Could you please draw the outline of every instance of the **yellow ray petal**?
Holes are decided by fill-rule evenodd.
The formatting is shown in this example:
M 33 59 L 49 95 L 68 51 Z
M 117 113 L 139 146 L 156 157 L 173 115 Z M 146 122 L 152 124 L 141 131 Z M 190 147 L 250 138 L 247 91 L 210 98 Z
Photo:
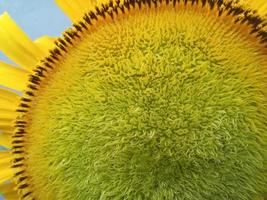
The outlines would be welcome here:
M 0 151 L 0 172 L 1 170 L 0 177 L 0 184 L 1 184 L 11 179 L 13 175 L 14 172 L 12 168 L 11 167 L 11 161 L 12 159 L 10 151 Z
M 1 131 L 6 132 L 13 132 L 14 130 L 15 129 L 11 126 L 4 125 L 0 124 L 0 132 L 3 132 Z
M 90 9 L 95 7 L 92 7 L 97 4 L 97 0 L 88 0 L 90 1 L 86 0 L 76 0 L 76 1 L 80 8 L 85 8 L 85 7 Z M 105 2 L 102 0 L 98 1 L 101 2 Z
M 11 180 L 14 172 L 12 168 L 10 166 L 5 168 L 0 167 L 1 172 L 0 175 L 0 184 L 1 184 L 9 180 Z
M 55 0 L 55 1 L 57 4 L 68 17 L 73 21 L 77 21 L 77 18 L 79 18 L 79 12 L 77 12 L 77 8 L 74 7 L 77 6 L 77 4 L 76 3 L 72 3 L 75 5 L 71 5 L 70 2 L 69 2 L 65 0 Z
M 11 151 L 0 151 L 0 163 L 1 163 L 7 159 L 11 159 Z
M 11 118 L 2 118 L 1 113 L 0 114 L 0 146 L 4 146 L 8 148 L 11 148 L 12 136 L 13 131 L 14 129 L 15 117 Z
M 258 10 L 259 14 L 260 14 L 266 17 L 267 19 L 267 0 L 265 3 L 260 6 Z
M 12 114 L 8 111 L 11 110 L 13 111 L 16 110 L 20 99 L 20 96 L 17 94 L 13 92 L 0 88 L 0 107 L 1 111 L 0 113 L 0 117 L 7 114 L 7 115 Z M 4 111 L 1 110 L 4 109 Z M 7 113 L 5 111 L 6 109 Z
M 11 102 L 15 100 L 19 100 L 20 96 L 17 94 L 13 92 L 0 88 L 0 99 L 4 99 L 8 101 L 9 102 Z
M 8 132 L 12 132 L 14 130 L 14 126 L 13 123 L 0 121 L 0 131 L 6 132 L 7 131 Z
M 55 0 L 55 1 L 57 4 L 63 11 L 72 21 L 72 22 L 76 22 L 79 20 L 81 20 L 82 16 L 87 12 L 93 9 L 94 9 L 95 5 L 97 5 L 97 1 L 95 0 L 75 0 L 77 1 L 69 0 Z M 104 1 L 102 2 L 106 1 L 107 3 L 107 0 L 101 0 L 101 2 Z
M 14 100 L 13 102 L 7 101 L 6 99 L 2 99 L 0 95 L 0 118 L 6 115 L 7 114 L 9 117 L 10 115 L 8 114 L 12 114 L 9 112 L 7 113 L 5 112 L 6 110 L 9 111 L 15 111 L 17 109 L 19 101 L 15 99 Z M 3 109 L 4 111 L 4 113 L 2 113 L 2 111 Z M 12 116 L 14 116 L 13 113 Z
M 0 125 L 2 123 L 11 124 L 12 123 L 13 125 L 14 119 L 15 118 L 10 118 L 6 117 L 2 118 L 0 116 Z
M 3 196 L 5 200 L 18 200 L 19 198 L 17 191 L 15 189 L 15 184 L 11 182 L 7 183 L 0 185 L 0 192 Z
M 5 146 L 3 147 L 11 148 L 11 145 L 12 139 L 11 135 L 4 133 L 0 133 L 0 146 Z
M 11 120 L 9 119 L 15 120 L 18 115 L 18 113 L 14 110 L 0 109 L 0 121 L 7 120 Z
M 253 10 L 257 10 L 258 13 L 262 16 L 266 16 L 267 14 L 267 1 L 265 0 L 241 0 L 240 3 L 252 9 Z
M 41 49 L 46 52 L 47 52 L 55 47 L 54 41 L 55 43 L 56 39 L 57 38 L 53 38 L 48 36 L 43 36 L 34 41 L 35 44 Z
M 27 36 L 11 18 L 7 13 L 5 13 L 0 16 L 0 50 L 2 51 L 11 59 L 16 63 L 21 66 L 25 68 L 30 70 L 37 64 L 39 60 L 45 56 L 45 53 L 35 45 L 33 41 Z
M 26 89 L 26 85 L 28 80 L 28 77 L 29 73 L 25 70 L 15 67 L 0 61 L 0 84 L 9 88 L 21 91 L 25 89 Z

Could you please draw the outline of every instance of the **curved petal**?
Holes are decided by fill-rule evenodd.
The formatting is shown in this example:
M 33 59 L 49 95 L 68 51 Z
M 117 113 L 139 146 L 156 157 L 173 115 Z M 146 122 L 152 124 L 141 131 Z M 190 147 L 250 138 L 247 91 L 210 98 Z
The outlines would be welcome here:
M 39 61 L 39 60 L 45 56 L 45 52 L 44 52 L 40 49 L 34 43 L 19 27 L 11 18 L 7 13 L 5 13 L 0 16 L 0 50 L 4 52 L 4 54 L 16 63 L 26 69 L 31 70 Z
M 18 113 L 14 110 L 16 110 L 20 100 L 20 96 L 13 92 L 3 89 L 0 88 L 0 146 L 4 146 L 8 148 L 12 147 L 11 146 L 11 136 L 13 132 L 14 128 L 14 122 L 17 117 Z M 1 160 L 1 155 L 0 158 Z
M 266 16 L 267 14 L 267 1 L 265 0 L 240 0 L 240 3 L 246 6 L 247 7 L 251 8 L 253 10 L 257 10 L 258 13 L 262 16 Z
M 12 168 L 11 167 L 11 155 L 10 151 L 0 151 L 0 172 L 1 170 L 0 177 L 0 184 L 4 183 L 9 180 L 12 179 L 13 173 L 14 173 Z
M 0 130 L 6 132 L 4 131 L 11 132 L 14 130 L 13 123 L 6 122 L 0 121 Z
M 39 38 L 34 41 L 35 44 L 41 49 L 46 52 L 47 52 L 55 47 L 55 43 L 54 43 L 56 40 L 56 38 L 54 38 L 47 36 L 43 36 Z
M 15 184 L 11 182 L 7 183 L 0 185 L 0 191 L 1 193 L 5 199 L 6 200 L 15 200 L 19 199 L 19 197 L 17 191 L 15 189 Z
M 17 112 L 16 114 L 15 109 L 13 110 L 4 109 L 0 109 L 0 124 L 1 122 L 1 121 L 11 119 L 13 120 L 16 119 L 17 115 Z
M 103 3 L 108 2 L 108 0 L 99 0 L 101 1 L 93 0 L 75 0 L 77 1 L 69 0 L 55 0 L 56 3 L 63 11 L 72 21 L 72 22 L 76 22 L 81 19 L 84 14 L 89 11 L 95 8 L 96 5 Z
M 1 110 L 0 114 L 0 118 L 4 117 L 5 116 L 9 116 L 13 117 L 14 116 L 14 112 L 16 109 L 18 105 L 20 98 L 21 97 L 17 94 L 13 92 L 0 88 L 0 108 Z
M 11 141 L 12 139 L 10 134 L 4 133 L 0 133 L 0 146 L 5 146 L 3 147 L 11 148 Z
M 9 88 L 21 91 L 25 89 L 27 82 L 29 73 L 25 70 L 15 67 L 0 61 L 0 85 L 2 85 Z

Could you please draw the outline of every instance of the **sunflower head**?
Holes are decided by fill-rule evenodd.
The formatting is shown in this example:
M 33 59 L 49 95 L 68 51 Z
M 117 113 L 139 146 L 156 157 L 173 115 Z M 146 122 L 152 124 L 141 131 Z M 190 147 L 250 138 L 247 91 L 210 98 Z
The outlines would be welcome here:
M 10 43 L 0 43 L 0 49 L 22 67 L 16 68 L 1 62 L 0 73 L 4 74 L 0 81 L 6 87 L 21 91 L 22 96 L 5 89 L 0 89 L 1 105 L 0 127 L 2 140 L 7 150 L 0 152 L 0 190 L 9 199 L 105 199 L 160 200 L 167 199 L 183 200 L 263 200 L 267 192 L 267 25 L 266 17 L 267 5 L 264 1 L 182 0 L 134 0 L 99 2 L 79 1 L 71 5 L 65 0 L 56 1 L 63 10 L 73 21 L 73 27 L 64 32 L 62 36 L 56 40 L 46 37 L 33 42 L 23 33 L 6 13 L 0 19 L 0 40 L 12 39 Z

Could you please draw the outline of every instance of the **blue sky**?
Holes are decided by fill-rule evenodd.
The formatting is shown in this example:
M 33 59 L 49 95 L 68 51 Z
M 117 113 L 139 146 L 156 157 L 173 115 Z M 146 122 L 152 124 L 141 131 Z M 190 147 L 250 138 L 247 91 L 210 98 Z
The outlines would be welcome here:
M 24 31 L 33 39 L 37 38 L 44 35 L 57 36 L 72 24 L 70 21 L 61 11 L 55 4 L 52 0 L 0 0 L 0 14 L 7 11 L 11 16 Z M 10 60 L 4 56 L 2 52 L 0 52 L 0 60 L 3 60 L 10 63 Z M 0 193 L 0 200 L 4 200 L 3 199 Z
M 61 11 L 56 5 L 53 0 L 0 0 L 0 14 L 7 11 L 11 16 L 24 31 L 33 39 L 35 39 L 43 35 L 58 36 L 63 30 L 71 25 L 70 21 Z M 0 60 L 7 60 L 4 55 L 0 51 Z

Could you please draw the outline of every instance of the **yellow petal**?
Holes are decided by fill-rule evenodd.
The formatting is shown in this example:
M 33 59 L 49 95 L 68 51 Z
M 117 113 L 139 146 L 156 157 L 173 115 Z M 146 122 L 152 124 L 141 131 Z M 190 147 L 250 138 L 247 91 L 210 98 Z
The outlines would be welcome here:
M 0 88 L 0 99 L 4 99 L 9 102 L 13 102 L 15 100 L 19 100 L 20 96 L 17 94 L 13 92 Z
M 20 96 L 17 94 L 13 92 L 3 89 L 0 88 L 0 119 L 15 119 L 17 115 L 17 113 L 15 112 L 18 107 L 20 99 Z
M 75 5 L 71 5 L 67 0 L 55 0 L 55 1 L 57 4 L 68 17 L 73 21 L 77 21 L 77 18 L 79 18 L 79 13 L 75 7 L 76 6 L 78 5 L 74 2 L 73 4 Z
M 0 85 L 2 85 L 4 86 L 12 89 L 21 91 L 25 89 L 27 84 L 28 78 L 29 73 L 25 70 L 15 67 L 0 61 Z
M 11 18 L 7 13 L 5 13 L 0 16 L 0 50 L 4 52 L 4 54 L 16 63 L 26 69 L 32 70 L 31 69 L 37 64 L 39 60 L 45 56 L 45 53 L 34 44 L 34 43 L 20 28 Z
M 11 145 L 12 139 L 11 135 L 4 133 L 0 133 L 0 146 L 3 146 L 7 148 L 11 148 Z
M 0 151 L 0 173 L 1 171 L 0 176 L 0 184 L 1 184 L 11 179 L 13 175 L 14 172 L 12 168 L 11 167 L 11 161 L 12 159 L 10 151 Z
M 252 9 L 253 10 L 257 10 L 258 14 L 260 14 L 262 16 L 266 16 L 267 14 L 267 1 L 265 0 L 241 0 L 240 3 Z
M 18 115 L 18 114 L 15 110 L 14 108 L 14 110 L 0 109 L 0 121 L 3 121 L 4 119 L 7 120 L 9 119 L 10 121 L 10 119 L 15 120 Z
M 2 121 L 0 121 L 0 131 L 7 132 L 12 132 L 14 130 L 14 126 L 13 123 Z
M 267 17 L 267 2 L 266 2 L 260 6 L 258 10 L 259 14 L 264 16 Z
M 4 162 L 6 159 L 10 159 L 11 161 L 11 151 L 0 151 L 0 163 Z
M 83 15 L 87 12 L 93 9 L 97 5 L 97 1 L 95 0 L 75 0 L 77 1 L 69 0 L 54 0 L 63 11 L 72 21 L 73 22 L 77 22 L 77 21 L 82 19 Z
M 0 131 L 7 132 L 12 132 L 14 129 L 14 119 L 3 119 L 1 120 L 0 121 Z
M 0 118 L 0 146 L 4 146 L 8 148 L 12 147 L 11 146 L 12 134 L 14 130 L 14 119 L 16 118 L 10 119 L 8 119 Z M 0 155 L 0 164 L 1 162 L 1 153 Z M 0 171 L 1 173 L 1 169 Z
M 9 167 L 5 168 L 0 167 L 1 172 L 0 175 L 0 184 L 1 184 L 9 180 L 11 180 L 14 172 L 12 168 L 11 167 L 10 165 Z
M 3 196 L 5 200 L 18 200 L 19 198 L 17 191 L 15 189 L 15 184 L 11 182 L 7 183 L 0 185 L 0 192 Z
M 34 41 L 35 44 L 41 49 L 46 52 L 47 52 L 55 47 L 55 43 L 54 43 L 56 40 L 56 38 L 54 38 L 47 36 L 43 36 Z

